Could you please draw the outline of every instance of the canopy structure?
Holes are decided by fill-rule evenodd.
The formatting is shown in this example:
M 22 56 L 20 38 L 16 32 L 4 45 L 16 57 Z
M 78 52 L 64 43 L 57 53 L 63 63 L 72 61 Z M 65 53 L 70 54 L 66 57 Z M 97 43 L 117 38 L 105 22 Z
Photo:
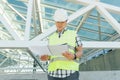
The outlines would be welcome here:
M 84 56 L 86 60 L 92 59 L 92 57 L 97 56 L 100 54 L 107 53 L 107 51 L 111 50 L 112 49 L 120 48 L 120 1 L 118 0 L 11 0 L 0 0 L 0 52 L 0 65 L 1 69 L 6 68 L 14 68 L 19 66 L 21 72 L 24 71 L 23 68 L 30 68 L 36 67 L 36 61 L 42 69 L 43 69 L 41 65 L 45 65 L 47 63 L 45 62 L 43 63 L 36 58 L 33 53 L 31 53 L 28 49 L 29 46 L 36 45 L 42 45 L 47 44 L 47 37 L 51 35 L 56 29 L 54 24 L 53 15 L 56 9 L 61 8 L 65 9 L 69 13 L 68 22 L 68 26 L 67 24 L 68 29 L 71 29 L 76 31 L 76 32 L 80 37 L 82 41 L 84 50 L 83 52 L 83 56 Z M 28 66 L 25 65 L 27 64 Z

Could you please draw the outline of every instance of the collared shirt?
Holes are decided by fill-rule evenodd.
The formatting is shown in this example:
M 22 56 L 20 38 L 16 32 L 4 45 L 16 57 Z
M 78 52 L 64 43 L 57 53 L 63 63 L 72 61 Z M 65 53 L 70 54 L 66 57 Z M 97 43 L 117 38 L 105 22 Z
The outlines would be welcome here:
M 63 33 L 64 35 L 64 32 L 68 29 L 66 28 L 64 29 L 60 32 L 56 31 L 57 34 L 58 32 L 58 37 L 60 38 Z
M 63 78 L 69 76 L 77 71 L 71 70 L 66 70 L 58 69 L 55 71 L 54 71 L 50 72 L 52 71 L 48 72 L 48 74 L 49 76 Z M 83 45 L 82 44 L 79 36 L 77 34 L 76 39 L 76 47 Z M 64 35 L 64 33 L 67 29 L 66 28 L 60 32 L 56 31 L 58 34 L 59 39 L 62 35 L 63 33 Z

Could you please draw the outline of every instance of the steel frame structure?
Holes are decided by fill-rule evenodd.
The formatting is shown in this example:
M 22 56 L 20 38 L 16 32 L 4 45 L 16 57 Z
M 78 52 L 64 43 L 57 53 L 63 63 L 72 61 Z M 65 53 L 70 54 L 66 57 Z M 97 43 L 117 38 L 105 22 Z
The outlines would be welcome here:
M 21 38 L 19 33 L 17 32 L 13 26 L 15 26 L 16 25 L 11 23 L 13 22 L 6 16 L 8 15 L 2 6 L 1 8 L 0 6 L 0 20 L 1 22 L 11 35 L 12 36 L 14 40 L 0 40 L 0 48 L 3 49 L 8 48 L 12 49 L 15 48 L 19 49 L 24 48 L 28 48 L 29 46 L 36 45 L 43 45 L 48 43 L 43 41 L 42 40 L 50 35 L 56 30 L 55 25 L 50 28 L 46 31 L 43 31 L 43 23 L 41 19 L 42 19 L 41 13 L 41 8 L 38 3 L 40 3 L 39 0 L 29 0 L 25 2 L 28 2 L 27 7 L 27 14 L 26 18 L 14 8 L 9 4 L 8 4 L 6 0 L 1 0 L 3 4 L 7 4 L 11 10 L 20 16 L 25 22 L 25 27 L 24 36 L 25 37 Z M 95 9 L 99 12 L 100 16 L 101 14 L 105 19 L 113 28 L 118 34 L 119 36 L 120 34 L 120 24 L 110 13 L 120 14 L 120 7 L 118 7 L 111 5 L 100 2 L 100 0 L 93 0 L 95 1 L 87 0 L 74 0 L 76 1 L 71 0 L 67 0 L 65 1 L 70 1 L 76 3 L 78 3 L 86 7 L 83 8 L 78 10 L 71 15 L 70 15 L 68 19 L 68 23 L 72 22 L 75 19 L 80 16 L 83 16 L 83 18 L 79 25 L 77 27 L 76 32 L 76 34 L 84 22 L 88 17 L 91 12 L 91 10 Z M 120 48 L 120 42 L 118 41 L 87 41 L 83 41 L 83 48 L 92 48 L 97 49 L 102 48 L 100 49 L 109 48 Z M 30 39 L 30 29 L 32 17 L 33 13 L 34 14 L 34 20 L 36 19 L 36 15 L 38 16 L 39 20 L 40 31 L 41 33 L 32 39 Z M 7 57 L 0 65 L 1 65 L 8 59 Z M 37 14 L 34 13 L 35 12 L 36 10 Z M 36 24 L 32 25 L 35 26 L 35 25 Z M 34 12 L 32 12 L 33 10 Z M 35 6 L 36 5 L 38 6 Z M 14 44 L 16 45 L 13 45 Z

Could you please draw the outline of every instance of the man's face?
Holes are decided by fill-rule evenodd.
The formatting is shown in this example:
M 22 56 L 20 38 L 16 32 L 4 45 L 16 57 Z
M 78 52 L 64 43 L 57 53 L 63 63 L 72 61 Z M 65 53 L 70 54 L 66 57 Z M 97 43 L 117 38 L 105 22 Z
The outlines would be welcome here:
M 60 32 L 66 27 L 67 23 L 67 21 L 63 21 L 65 22 L 56 22 L 56 26 L 58 31 Z

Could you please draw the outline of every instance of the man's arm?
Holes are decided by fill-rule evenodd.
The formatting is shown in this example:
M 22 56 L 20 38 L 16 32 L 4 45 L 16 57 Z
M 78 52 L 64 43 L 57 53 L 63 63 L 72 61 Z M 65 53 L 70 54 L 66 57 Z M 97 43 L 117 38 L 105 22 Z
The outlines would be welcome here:
M 68 59 L 69 60 L 74 60 L 81 57 L 82 55 L 82 46 L 77 46 L 79 47 L 76 47 L 77 52 L 73 54 L 67 51 L 62 54 L 62 55 Z
M 74 59 L 76 54 L 76 57 L 77 58 L 81 58 L 82 54 L 83 54 L 83 50 L 82 45 L 77 47 L 76 48 L 76 53 L 74 56 Z

